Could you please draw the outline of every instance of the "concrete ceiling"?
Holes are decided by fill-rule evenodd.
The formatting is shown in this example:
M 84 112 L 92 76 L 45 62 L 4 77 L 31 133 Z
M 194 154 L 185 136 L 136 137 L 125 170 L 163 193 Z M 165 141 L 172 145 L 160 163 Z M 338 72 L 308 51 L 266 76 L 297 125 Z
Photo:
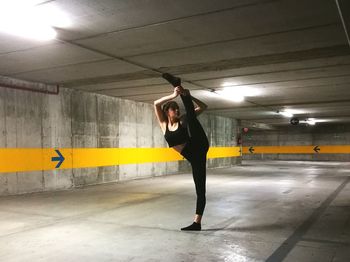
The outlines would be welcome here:
M 348 0 L 194 0 L 52 0 L 41 3 L 58 7 L 73 21 L 69 28 L 56 28 L 58 34 L 57 39 L 49 42 L 39 42 L 0 33 L 0 76 L 51 84 L 149 103 L 171 91 L 168 84 L 160 77 L 160 72 L 170 72 L 183 78 L 184 86 L 209 105 L 209 112 L 244 120 L 273 125 L 287 125 L 290 120 L 275 112 L 292 108 L 300 119 L 312 117 L 339 123 L 350 122 L 350 48 L 346 33 L 350 26 L 350 5 Z M 232 102 L 211 91 L 221 89 L 225 83 L 235 88 L 249 89 L 253 88 L 261 94 L 247 97 L 243 103 Z

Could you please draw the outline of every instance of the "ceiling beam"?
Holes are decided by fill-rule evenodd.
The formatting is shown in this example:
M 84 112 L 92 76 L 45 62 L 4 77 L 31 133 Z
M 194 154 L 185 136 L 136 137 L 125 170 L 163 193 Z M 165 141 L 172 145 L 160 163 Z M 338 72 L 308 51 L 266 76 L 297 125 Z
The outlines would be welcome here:
M 326 104 L 343 103 L 350 103 L 350 99 L 344 99 L 342 100 L 337 100 L 317 101 L 308 101 L 292 103 L 286 103 L 280 104 L 282 103 L 274 104 L 264 104 L 264 106 L 271 107 L 289 106 L 304 105 L 322 105 Z M 228 111 L 232 111 L 233 109 L 237 110 L 238 109 L 248 109 L 246 110 L 252 109 L 256 109 L 260 107 L 261 106 L 241 106 L 243 107 L 239 107 L 231 108 L 233 107 L 223 108 L 218 108 L 206 109 L 209 111 L 221 111 L 223 112 Z M 343 106 L 341 105 L 336 105 L 339 106 Z
M 131 62 L 121 57 L 112 56 L 116 59 L 144 68 L 145 70 L 134 73 L 130 73 L 90 78 L 78 79 L 61 83 L 68 87 L 73 87 L 101 83 L 109 83 L 145 79 L 159 77 L 161 72 L 169 72 L 176 75 L 202 72 L 224 70 L 254 66 L 258 66 L 307 60 L 341 56 L 350 56 L 350 50 L 347 45 L 339 45 L 336 46 L 312 49 L 299 51 L 249 57 L 237 58 L 204 63 L 202 63 L 154 69 L 148 68 L 147 66 Z M 90 48 L 85 48 L 91 51 L 95 51 L 107 56 L 111 56 L 113 55 Z M 182 82 L 188 82 L 199 86 L 203 89 L 208 89 L 197 84 L 196 81 L 186 81 L 186 79 Z M 71 44 L 80 46 L 82 45 L 73 43 Z

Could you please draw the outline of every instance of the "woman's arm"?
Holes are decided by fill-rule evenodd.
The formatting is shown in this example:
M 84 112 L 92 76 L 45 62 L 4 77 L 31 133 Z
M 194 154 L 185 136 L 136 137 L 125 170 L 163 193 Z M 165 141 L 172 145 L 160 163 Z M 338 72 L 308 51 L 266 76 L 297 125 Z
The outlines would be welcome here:
M 189 90 L 188 89 L 184 89 L 183 91 L 185 95 L 190 95 L 192 100 L 195 104 L 195 112 L 197 116 L 202 113 L 202 112 L 208 108 L 208 106 L 203 102 L 196 98 L 192 96 L 191 95 Z
M 179 88 L 175 88 L 173 94 L 157 99 L 159 100 L 154 101 L 154 105 L 155 113 L 157 117 L 159 123 L 164 133 L 165 131 L 165 125 L 167 121 L 166 120 L 168 119 L 166 119 L 162 109 L 162 105 L 167 102 L 174 99 L 179 95 L 180 91 L 180 89 Z
M 198 115 L 202 113 L 202 112 L 208 108 L 208 106 L 203 102 L 196 98 L 192 96 L 191 97 L 193 101 L 194 101 L 197 106 L 195 108 L 196 115 Z

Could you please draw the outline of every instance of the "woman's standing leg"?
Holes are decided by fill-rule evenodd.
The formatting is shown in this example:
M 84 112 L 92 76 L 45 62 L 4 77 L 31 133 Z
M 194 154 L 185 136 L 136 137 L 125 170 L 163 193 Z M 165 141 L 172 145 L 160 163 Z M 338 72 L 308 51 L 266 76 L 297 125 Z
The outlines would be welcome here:
M 181 228 L 181 230 L 194 230 L 198 231 L 201 230 L 201 219 L 205 208 L 206 202 L 206 153 L 196 153 L 196 149 L 192 148 L 191 149 L 187 148 L 183 154 L 186 158 L 191 163 L 193 178 L 195 185 L 196 193 L 197 197 L 196 206 L 196 211 L 194 223 L 187 227 Z
M 196 213 L 198 215 L 202 216 L 205 208 L 206 202 L 206 157 L 207 156 L 203 155 L 195 161 L 192 165 L 193 173 L 193 177 L 195 184 L 196 192 L 197 196 Z
M 189 130 L 191 135 L 190 142 L 185 146 L 183 154 L 186 158 L 191 163 L 197 198 L 195 219 L 194 223 L 187 227 L 180 229 L 183 230 L 193 230 L 197 231 L 201 230 L 201 219 L 205 208 L 206 202 L 206 155 L 209 147 L 209 143 L 206 135 L 195 113 L 194 106 L 190 95 L 181 95 L 181 98 L 184 104 L 186 111 L 188 123 Z

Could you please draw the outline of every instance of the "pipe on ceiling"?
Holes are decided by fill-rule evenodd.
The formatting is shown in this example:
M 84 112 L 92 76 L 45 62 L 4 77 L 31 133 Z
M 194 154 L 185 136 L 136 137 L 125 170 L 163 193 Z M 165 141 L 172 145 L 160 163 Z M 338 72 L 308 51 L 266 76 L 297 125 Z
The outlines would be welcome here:
M 348 0 L 335 0 L 338 10 L 342 24 L 344 28 L 345 34 L 350 48 L 350 31 L 349 33 L 350 27 L 350 5 L 350 1 Z M 345 12 L 347 11 L 348 13 Z

